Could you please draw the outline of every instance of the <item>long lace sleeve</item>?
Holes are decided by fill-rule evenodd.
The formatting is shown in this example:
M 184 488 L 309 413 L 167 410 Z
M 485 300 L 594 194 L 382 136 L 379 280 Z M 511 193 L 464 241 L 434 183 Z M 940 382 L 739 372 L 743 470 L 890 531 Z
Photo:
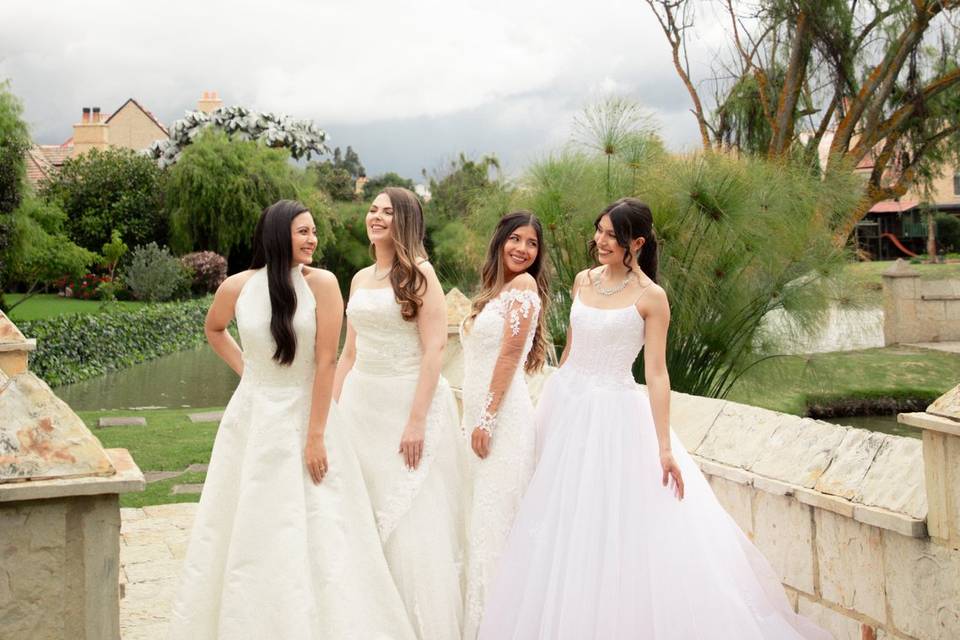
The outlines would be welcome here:
M 477 427 L 491 434 L 495 428 L 497 412 L 504 395 L 508 390 L 525 352 L 528 337 L 535 329 L 541 305 L 539 297 L 535 289 L 521 288 L 513 288 L 502 292 L 504 327 L 499 354 L 495 364 L 483 409 Z

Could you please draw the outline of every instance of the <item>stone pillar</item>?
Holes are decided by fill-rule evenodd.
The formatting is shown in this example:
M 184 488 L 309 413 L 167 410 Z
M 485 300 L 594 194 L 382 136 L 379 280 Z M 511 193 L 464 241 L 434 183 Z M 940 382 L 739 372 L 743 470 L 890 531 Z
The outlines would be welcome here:
M 928 506 L 927 529 L 932 540 L 960 552 L 960 384 L 929 406 L 926 412 L 902 414 L 897 417 L 899 422 L 922 429 L 925 482 Z
M 884 321 L 884 346 L 917 341 L 917 305 L 920 296 L 919 285 L 919 273 L 910 267 L 909 263 L 899 258 L 892 267 L 883 273 Z
M 26 339 L 16 326 L 0 311 L 0 369 L 9 377 L 17 376 L 27 370 L 28 364 L 28 353 L 35 349 L 36 343 L 34 339 Z

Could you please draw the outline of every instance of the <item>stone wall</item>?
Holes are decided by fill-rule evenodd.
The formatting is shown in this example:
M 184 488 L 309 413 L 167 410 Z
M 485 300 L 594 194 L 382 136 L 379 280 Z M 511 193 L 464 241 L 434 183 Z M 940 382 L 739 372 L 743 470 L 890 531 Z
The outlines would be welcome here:
M 883 274 L 884 304 L 884 345 L 911 343 L 954 341 L 960 340 L 960 280 L 923 280 L 918 273 L 902 260 L 898 260 L 893 267 Z

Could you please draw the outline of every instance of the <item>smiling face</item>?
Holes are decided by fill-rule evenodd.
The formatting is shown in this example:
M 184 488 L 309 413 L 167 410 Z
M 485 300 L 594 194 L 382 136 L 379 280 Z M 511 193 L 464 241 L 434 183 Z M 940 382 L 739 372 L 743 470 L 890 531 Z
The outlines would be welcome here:
M 292 251 L 292 261 L 294 265 L 309 265 L 313 262 L 313 258 L 318 242 L 314 220 L 310 212 L 303 212 L 296 216 L 291 223 Z
M 603 265 L 616 264 L 623 264 L 626 249 L 619 244 L 609 215 L 602 215 L 597 223 L 594 237 L 598 262 Z M 643 237 L 633 239 L 630 243 L 630 249 L 634 257 L 644 243 Z
M 394 212 L 392 203 L 389 197 L 386 193 L 381 193 L 373 201 L 366 215 L 366 228 L 369 241 L 374 244 L 383 243 L 392 239 L 391 230 L 393 223 Z
M 539 252 L 539 241 L 536 231 L 532 225 L 526 225 L 517 228 L 511 232 L 504 243 L 502 251 L 502 259 L 505 274 L 512 276 L 522 273 L 529 269 L 536 259 Z

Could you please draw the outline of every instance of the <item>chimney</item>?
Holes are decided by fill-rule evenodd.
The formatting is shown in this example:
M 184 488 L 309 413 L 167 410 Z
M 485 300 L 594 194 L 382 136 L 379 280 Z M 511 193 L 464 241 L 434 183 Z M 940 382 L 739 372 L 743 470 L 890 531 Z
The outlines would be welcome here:
M 197 110 L 201 111 L 205 113 L 210 113 L 220 108 L 223 104 L 216 91 L 203 91 L 200 99 L 197 105 Z
M 101 112 L 100 107 L 84 107 L 82 111 L 82 121 L 74 125 L 73 146 L 70 157 L 75 157 L 92 148 L 103 149 L 109 147 L 109 126 L 101 120 Z

